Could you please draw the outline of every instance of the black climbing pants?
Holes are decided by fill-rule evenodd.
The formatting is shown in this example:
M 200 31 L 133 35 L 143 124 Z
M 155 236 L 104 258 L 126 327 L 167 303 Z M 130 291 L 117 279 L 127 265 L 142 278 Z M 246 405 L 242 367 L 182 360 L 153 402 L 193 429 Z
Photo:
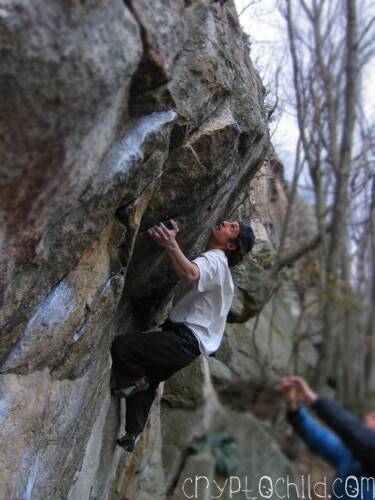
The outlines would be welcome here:
M 115 381 L 118 387 L 126 387 L 137 379 L 146 375 L 149 382 L 149 389 L 136 393 L 126 399 L 126 432 L 137 435 L 141 433 L 146 423 L 149 412 L 155 397 L 155 392 L 160 382 L 168 379 L 177 371 L 191 363 L 200 353 L 198 341 L 189 328 L 184 325 L 172 323 L 168 319 L 162 326 L 163 330 L 159 331 L 120 335 L 116 337 L 111 347 L 112 361 L 112 368 Z

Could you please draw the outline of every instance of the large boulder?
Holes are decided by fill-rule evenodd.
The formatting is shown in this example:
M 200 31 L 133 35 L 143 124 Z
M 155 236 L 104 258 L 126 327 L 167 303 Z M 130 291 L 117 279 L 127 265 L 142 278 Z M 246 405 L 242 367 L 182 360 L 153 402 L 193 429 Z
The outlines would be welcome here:
M 230 369 L 232 376 L 237 378 L 252 379 L 267 385 L 274 383 L 282 376 L 290 373 L 293 367 L 300 373 L 306 373 L 315 365 L 317 358 L 317 352 L 309 337 L 301 335 L 301 330 L 299 302 L 292 288 L 284 285 L 261 310 L 258 315 L 249 319 L 243 323 L 228 323 L 221 347 L 217 354 L 217 359 L 224 363 L 226 367 Z
M 117 182 L 113 171 L 108 172 L 102 160 L 111 145 L 121 137 L 119 126 L 124 116 L 123 101 L 142 54 L 142 44 L 138 25 L 129 11 L 121 1 L 79 3 L 75 2 L 31 2 L 18 0 L 1 8 L 0 27 L 2 46 L 0 69 L 0 84 L 2 96 L 0 113 L 1 149 L 1 193 L 2 247 L 0 273 L 3 304 L 1 315 L 2 338 L 0 356 L 3 362 L 23 332 L 27 321 L 46 295 L 78 262 L 83 253 L 99 236 L 126 192 L 126 182 Z
M 285 483 L 278 492 L 269 490 L 276 485 L 277 478 L 284 478 L 285 482 L 288 476 L 292 482 L 296 477 L 296 472 L 293 466 L 285 457 L 269 432 L 249 411 L 239 412 L 230 410 L 219 402 L 213 389 L 210 374 L 206 372 L 202 382 L 206 396 L 204 403 L 194 412 L 182 404 L 178 407 L 169 405 L 168 399 L 162 401 L 163 464 L 166 480 L 166 492 L 177 499 L 194 495 L 198 490 L 202 493 L 197 498 L 211 498 L 221 494 L 223 498 L 232 498 L 247 499 L 251 493 L 253 497 L 270 494 L 269 498 L 275 499 L 286 492 Z M 229 477 L 223 477 L 216 466 L 215 456 L 209 446 L 197 455 L 191 455 L 190 446 L 210 434 L 225 435 L 235 440 L 235 455 L 238 461 L 237 470 Z M 194 394 L 195 389 L 193 382 L 189 393 Z M 203 359 L 203 366 L 206 370 L 209 364 Z M 291 494 L 291 498 L 298 498 L 294 490 Z M 196 482 L 205 476 L 209 480 Z
M 300 497 L 295 488 L 287 488 L 287 481 L 298 483 L 296 471 L 269 434 L 255 418 L 250 413 L 238 413 L 227 410 L 219 412 L 211 423 L 210 432 L 224 433 L 234 438 L 236 456 L 239 464 L 234 474 L 222 477 L 215 469 L 215 462 L 209 450 L 197 456 L 189 457 L 179 476 L 173 498 L 179 499 L 190 497 L 200 491 L 208 496 L 196 496 L 196 498 L 222 498 L 228 500 L 235 497 L 241 500 L 252 498 L 268 498 L 275 500 L 284 496 L 295 500 Z
M 2 300 L 0 361 L 1 429 L 0 491 L 3 498 L 84 498 L 88 492 L 98 498 L 115 498 L 124 481 L 136 489 L 134 463 L 142 463 L 142 469 L 156 474 L 161 451 L 156 424 L 147 429 L 138 462 L 129 462 L 115 443 L 124 414 L 108 396 L 111 365 L 109 351 L 114 336 L 152 324 L 166 305 L 176 280 L 165 255 L 148 237 L 146 229 L 155 223 L 173 217 L 181 224 L 180 243 L 190 258 L 204 250 L 211 226 L 231 211 L 263 159 L 269 143 L 263 87 L 249 57 L 233 2 L 173 2 L 136 0 L 32 2 L 17 0 L 13 2 L 0 1 L 0 37 L 2 42 L 0 68 L 1 190 L 0 202 L 1 238 L 0 291 Z M 206 394 L 199 389 L 190 401 L 184 388 L 188 380 L 175 385 L 168 397 L 175 410 L 196 412 L 197 427 Z M 154 491 L 148 481 L 148 495 L 161 495 L 163 484 Z M 149 421 L 160 423 L 156 404 Z M 155 443 L 152 458 L 145 451 L 147 443 Z

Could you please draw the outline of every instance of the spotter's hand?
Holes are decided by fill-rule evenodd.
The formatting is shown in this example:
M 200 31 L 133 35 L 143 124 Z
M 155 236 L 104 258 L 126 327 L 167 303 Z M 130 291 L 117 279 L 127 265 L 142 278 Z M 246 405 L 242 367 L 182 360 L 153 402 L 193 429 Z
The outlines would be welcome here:
M 287 403 L 288 409 L 294 411 L 296 410 L 300 401 L 300 398 L 298 397 L 296 385 L 290 381 L 290 377 L 285 377 L 280 379 L 280 383 L 283 394 L 285 399 Z
M 170 222 L 172 229 L 169 229 L 162 223 L 154 226 L 148 230 L 148 234 L 161 246 L 167 249 L 173 248 L 176 244 L 176 236 L 179 231 L 179 227 L 175 221 L 171 219 Z
M 287 392 L 291 390 L 294 387 L 296 391 L 297 397 L 301 402 L 302 400 L 305 404 L 312 405 L 318 397 L 318 395 L 308 384 L 302 377 L 294 376 L 288 377 L 283 377 L 280 382 L 283 390 Z

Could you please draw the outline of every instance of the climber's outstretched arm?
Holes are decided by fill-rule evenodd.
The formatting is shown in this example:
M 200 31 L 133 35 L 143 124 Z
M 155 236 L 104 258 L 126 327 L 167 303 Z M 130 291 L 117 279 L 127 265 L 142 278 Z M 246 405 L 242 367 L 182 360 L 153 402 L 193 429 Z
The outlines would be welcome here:
M 351 450 L 353 454 L 358 459 L 364 464 L 371 468 L 372 471 L 375 471 L 375 431 L 366 427 L 360 420 L 348 412 L 335 401 L 328 398 L 319 396 L 312 405 L 321 419 L 333 429 L 343 440 Z
M 371 471 L 375 471 L 375 431 L 367 427 L 357 418 L 345 410 L 334 400 L 320 396 L 315 392 L 311 388 L 302 377 L 286 377 L 281 381 L 284 388 L 291 384 L 299 392 L 303 402 L 315 409 L 321 419 L 327 424 L 338 434 L 357 459 L 361 461 L 363 465 L 367 466 Z
M 297 433 L 314 453 L 326 460 L 336 468 L 345 458 L 349 464 L 351 458 L 351 454 L 349 450 L 335 433 L 320 425 L 310 416 L 305 406 L 301 404 L 294 410 L 289 410 L 287 414 L 288 419 Z
M 200 274 L 198 266 L 185 257 L 176 240 L 176 236 L 179 230 L 177 223 L 173 220 L 170 221 L 173 229 L 169 229 L 162 223 L 154 226 L 147 231 L 153 239 L 161 246 L 165 248 L 171 261 L 173 268 L 176 273 L 184 282 L 189 283 L 199 279 Z

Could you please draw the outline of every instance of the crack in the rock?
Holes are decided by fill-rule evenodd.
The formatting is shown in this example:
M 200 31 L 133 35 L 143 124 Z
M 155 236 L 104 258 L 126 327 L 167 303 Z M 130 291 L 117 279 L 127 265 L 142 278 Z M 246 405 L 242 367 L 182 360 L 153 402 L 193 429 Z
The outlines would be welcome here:
M 132 0 L 124 0 L 124 4 L 129 10 L 133 16 L 139 27 L 142 42 L 143 52 L 141 59 L 136 70 L 131 79 L 129 99 L 129 114 L 132 116 L 141 116 L 149 113 L 153 111 L 159 111 L 169 109 L 175 109 L 175 102 L 168 88 L 168 84 L 170 80 L 170 76 L 162 58 L 153 48 L 148 38 L 147 29 L 142 20 L 137 10 L 134 6 Z M 156 97 L 157 91 L 165 89 L 165 92 L 159 96 L 160 100 Z

